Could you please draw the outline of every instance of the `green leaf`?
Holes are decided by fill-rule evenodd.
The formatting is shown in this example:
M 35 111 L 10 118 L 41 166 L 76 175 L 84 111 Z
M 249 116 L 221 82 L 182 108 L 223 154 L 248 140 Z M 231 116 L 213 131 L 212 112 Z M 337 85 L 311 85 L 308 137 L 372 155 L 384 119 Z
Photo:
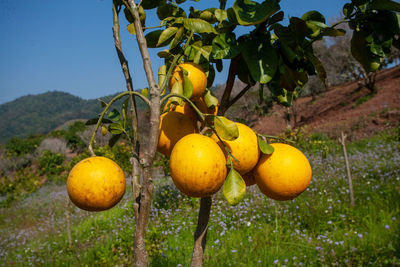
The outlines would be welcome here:
M 272 146 L 265 141 L 261 136 L 258 136 L 258 144 L 260 149 L 263 154 L 267 154 L 268 155 L 273 153 L 274 151 L 274 150 L 273 146 Z
M 109 125 L 109 130 L 111 134 L 115 135 L 122 134 L 125 130 L 121 124 L 119 123 L 113 123 Z
M 375 71 L 379 68 L 380 64 L 380 60 L 379 57 L 373 54 L 368 46 L 368 42 L 366 41 L 366 37 L 364 33 L 360 31 L 354 31 L 353 34 L 351 41 L 351 51 L 354 58 L 362 65 L 366 72 L 371 72 Z
M 227 19 L 228 17 L 227 11 L 222 9 L 215 9 L 214 14 L 218 21 L 221 22 Z
M 188 77 L 188 72 L 183 68 L 181 68 L 183 75 L 183 95 L 188 98 L 190 99 L 192 97 L 193 89 L 193 85 L 191 81 Z
M 205 103 L 208 108 L 212 108 L 218 106 L 218 98 L 217 98 L 212 94 L 211 90 L 207 89 L 206 90 L 205 94 L 203 98 Z
M 141 2 L 141 6 L 145 9 L 151 9 L 155 8 L 164 3 L 165 3 L 166 0 L 142 0 Z
M 258 3 L 254 1 L 248 0 L 236 0 L 233 5 L 233 9 L 235 13 L 238 22 L 241 25 L 247 26 L 261 23 L 265 21 L 280 9 L 279 0 L 268 0 L 261 2 L 263 3 Z
M 96 125 L 98 122 L 99 118 L 93 118 L 88 120 L 87 120 L 85 124 L 86 125 Z M 109 119 L 105 118 L 103 118 L 101 122 L 102 123 L 106 124 L 109 123 L 113 123 L 113 121 Z
M 157 7 L 157 15 L 160 20 L 163 20 L 169 17 L 186 17 L 186 14 L 183 9 L 179 7 L 169 3 L 165 3 Z
M 313 51 L 310 51 L 306 53 L 308 58 L 315 68 L 319 78 L 324 85 L 326 84 L 327 73 L 322 63 L 319 59 L 319 58 L 314 55 Z
M 219 8 L 223 10 L 224 8 L 225 10 L 227 0 L 219 0 L 220 6 Z
M 282 21 L 284 18 L 284 13 L 283 11 L 279 11 L 279 12 L 273 15 L 268 21 L 268 25 L 271 25 L 278 22 Z
M 150 48 L 156 48 L 161 34 L 162 34 L 163 30 L 154 30 L 156 31 L 149 32 L 149 33 L 145 35 L 146 43 L 147 41 L 147 46 Z
M 386 10 L 391 11 L 400 12 L 400 3 L 390 0 L 373 0 L 369 7 L 370 9 L 379 10 Z
M 109 139 L 108 144 L 110 147 L 113 147 L 117 142 L 122 135 L 123 134 L 116 134 L 114 135 Z
M 212 54 L 214 59 L 230 59 L 236 57 L 240 52 L 240 50 L 236 40 L 235 34 L 233 33 L 225 33 L 217 35 L 213 40 L 212 43 Z
M 186 18 L 183 20 L 183 24 L 186 29 L 195 33 L 217 33 L 213 26 L 208 22 L 204 20 L 197 18 Z
M 314 10 L 315 11 L 309 11 L 302 15 L 301 19 L 303 19 L 305 21 L 314 21 L 318 22 L 325 23 L 325 19 L 323 15 L 319 12 Z
M 246 185 L 243 179 L 239 173 L 235 170 L 232 167 L 231 169 L 227 176 L 223 186 L 223 194 L 226 199 L 230 205 L 236 205 L 242 201 L 245 195 L 246 191 Z
M 129 99 L 130 98 L 126 98 L 126 99 L 123 104 L 122 107 L 122 111 L 123 125 L 124 129 L 127 125 L 128 113 L 129 101 L 128 103 Z
M 242 53 L 244 59 L 250 72 L 252 78 L 256 81 L 263 83 L 268 83 L 273 77 L 276 71 L 278 63 L 278 57 L 274 47 L 268 42 L 260 43 L 253 41 L 249 41 L 242 44 L 243 48 Z
M 158 41 L 156 45 L 156 47 L 161 47 L 167 45 L 172 39 L 176 33 L 177 33 L 178 29 L 177 27 L 168 27 L 163 31 L 159 37 Z
M 160 88 L 161 88 L 161 87 L 165 81 L 167 72 L 167 68 L 166 65 L 162 65 L 158 70 L 158 84 Z M 147 96 L 145 97 L 148 97 L 148 89 L 147 92 Z M 163 88 L 161 89 L 166 89 L 164 88 Z M 164 93 L 163 91 L 162 95 Z
M 171 89 L 171 93 L 182 95 L 183 95 L 183 87 L 181 82 L 177 81 L 176 81 L 172 87 Z M 183 105 L 184 103 L 183 99 L 179 97 L 174 96 L 169 98 L 170 102 L 177 105 Z
M 114 109 L 108 113 L 108 118 L 114 121 L 119 121 L 121 118 L 120 112 L 118 110 Z
M 180 42 L 183 38 L 184 34 L 184 27 L 180 27 L 176 33 L 175 37 L 174 38 L 170 44 L 169 50 L 171 50 L 175 48 Z
M 347 3 L 343 6 L 343 10 L 342 11 L 345 17 L 348 18 L 351 16 L 354 10 L 354 5 L 349 3 Z
M 213 46 L 206 45 L 208 46 L 203 46 L 202 41 L 198 41 L 187 47 L 186 48 L 184 52 L 187 59 L 189 61 L 199 64 L 201 60 L 201 57 L 204 57 L 208 62 L 211 53 L 212 47 Z
M 239 135 L 239 133 L 237 125 L 232 121 L 222 116 L 215 116 L 214 119 L 214 123 L 215 129 L 218 135 L 219 136 L 223 139 L 229 141 L 235 140 Z
M 199 18 L 208 22 L 212 24 L 213 24 L 218 21 L 214 13 L 215 7 L 214 9 L 210 8 L 205 10 L 200 13 L 200 17 Z

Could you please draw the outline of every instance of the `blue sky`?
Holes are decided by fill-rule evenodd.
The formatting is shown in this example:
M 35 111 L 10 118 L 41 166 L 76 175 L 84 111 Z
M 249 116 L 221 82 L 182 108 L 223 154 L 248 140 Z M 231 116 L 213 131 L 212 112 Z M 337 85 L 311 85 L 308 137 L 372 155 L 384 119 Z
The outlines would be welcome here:
M 112 23 L 111 0 L 70 0 L 66 1 L 54 0 L 0 0 L 0 104 L 11 101 L 23 95 L 43 93 L 49 91 L 64 91 L 86 99 L 93 99 L 125 90 L 125 84 L 114 47 L 111 27 Z M 318 10 L 328 19 L 338 17 L 346 0 L 281 0 L 280 4 L 286 18 L 290 16 L 300 16 L 308 10 Z M 135 89 L 147 88 L 147 83 L 134 36 L 128 34 L 126 30 L 127 21 L 123 19 L 121 23 L 122 44 L 131 68 Z M 218 0 L 200 0 L 198 4 L 189 0 L 187 5 L 192 5 L 200 9 L 218 5 Z M 163 64 L 158 58 L 155 51 L 151 51 L 152 64 L 155 71 Z M 155 26 L 159 23 L 155 18 L 154 14 L 148 14 L 146 26 Z M 215 84 L 224 83 L 226 76 L 226 70 L 221 73 L 217 73 Z M 233 1 L 229 1 L 227 6 L 231 6 Z

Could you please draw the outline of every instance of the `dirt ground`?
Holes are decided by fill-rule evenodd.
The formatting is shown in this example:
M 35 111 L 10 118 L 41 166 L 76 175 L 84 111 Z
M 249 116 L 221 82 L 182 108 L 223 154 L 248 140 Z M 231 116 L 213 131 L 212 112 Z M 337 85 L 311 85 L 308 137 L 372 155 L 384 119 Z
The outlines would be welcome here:
M 312 99 L 312 97 L 303 97 L 298 99 L 290 109 L 277 105 L 274 106 L 269 116 L 258 118 L 251 126 L 257 131 L 264 134 L 272 134 L 276 135 L 284 131 L 289 126 L 293 128 L 301 127 L 308 132 L 319 132 L 324 133 L 332 137 L 338 137 L 343 130 L 351 139 L 357 139 L 375 134 L 382 130 L 392 128 L 400 125 L 400 66 L 379 72 L 376 79 L 376 85 L 379 91 L 374 95 L 370 95 L 368 89 L 364 88 L 359 89 L 357 82 L 351 82 L 329 88 L 328 90 Z M 285 113 L 290 113 L 290 122 L 285 121 Z

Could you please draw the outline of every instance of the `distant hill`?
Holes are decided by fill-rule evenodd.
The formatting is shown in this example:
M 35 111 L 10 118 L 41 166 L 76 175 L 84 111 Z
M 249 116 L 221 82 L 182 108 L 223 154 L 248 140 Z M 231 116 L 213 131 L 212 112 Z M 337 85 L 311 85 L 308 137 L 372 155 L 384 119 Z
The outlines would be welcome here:
M 33 134 L 46 134 L 55 128 L 70 120 L 77 119 L 87 119 L 98 116 L 102 109 L 97 99 L 89 100 L 85 100 L 79 97 L 64 92 L 54 91 L 36 95 L 29 95 L 18 98 L 16 100 L 0 105 L 0 144 L 13 137 L 18 137 L 23 138 Z M 116 95 L 111 95 L 100 98 L 106 102 L 112 99 Z M 138 100 L 139 108 L 143 108 L 142 102 Z

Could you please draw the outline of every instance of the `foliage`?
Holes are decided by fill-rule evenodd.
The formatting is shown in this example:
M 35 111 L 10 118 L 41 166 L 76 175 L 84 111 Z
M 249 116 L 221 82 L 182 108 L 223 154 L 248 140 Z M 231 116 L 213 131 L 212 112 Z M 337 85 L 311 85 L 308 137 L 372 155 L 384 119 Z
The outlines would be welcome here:
M 99 147 L 94 150 L 95 154 L 99 156 L 103 156 L 113 160 L 114 161 L 126 172 L 131 172 L 132 167 L 130 163 L 131 151 L 129 145 L 128 145 L 124 142 L 120 142 L 112 147 L 108 146 Z
M 28 138 L 23 139 L 16 137 L 11 138 L 6 144 L 5 146 L 6 154 L 7 157 L 17 157 L 28 154 L 33 153 L 39 145 L 43 138 L 45 138 L 41 135 L 39 134 L 35 134 L 33 135 L 26 137 Z
M 49 177 L 57 175 L 59 175 L 63 172 L 65 168 L 64 165 L 65 157 L 63 154 L 50 152 L 52 151 L 44 150 L 38 160 L 39 166 L 40 175 L 45 175 Z

